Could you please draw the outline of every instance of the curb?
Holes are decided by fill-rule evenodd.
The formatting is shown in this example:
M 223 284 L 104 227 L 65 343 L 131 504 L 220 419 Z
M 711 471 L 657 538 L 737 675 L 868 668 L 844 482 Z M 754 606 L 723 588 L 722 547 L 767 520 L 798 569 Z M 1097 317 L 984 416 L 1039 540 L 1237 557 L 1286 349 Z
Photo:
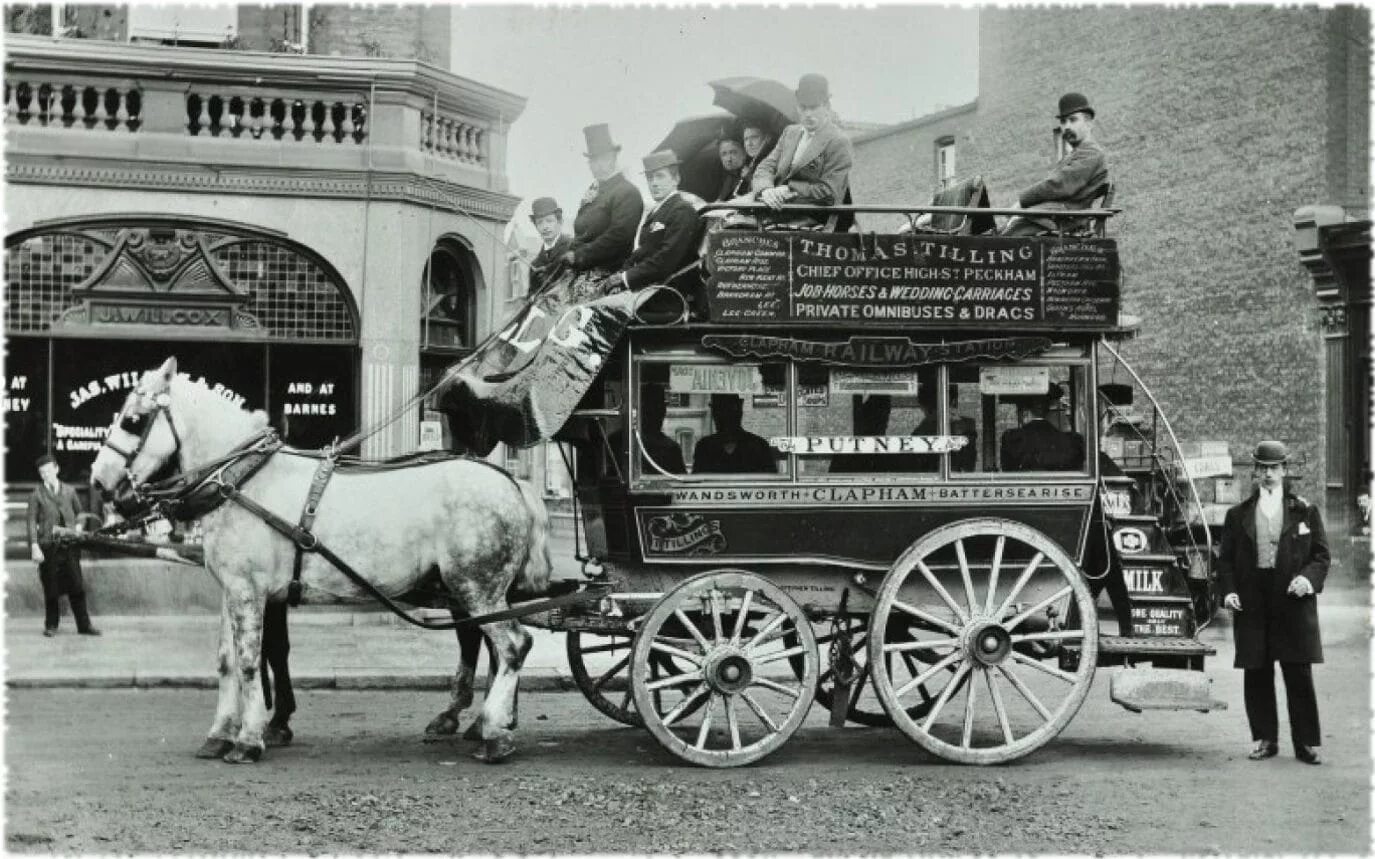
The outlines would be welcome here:
M 4 685 L 10 689 L 193 689 L 216 690 L 220 684 L 216 675 L 175 675 L 134 673 L 124 674 L 79 676 L 65 675 L 37 675 L 7 678 Z M 346 673 L 293 675 L 291 684 L 295 690 L 320 690 L 449 691 L 452 679 L 450 674 L 359 674 Z M 552 673 L 521 675 L 519 689 L 532 692 L 561 692 L 578 689 L 571 676 Z M 484 675 L 475 682 L 475 690 L 486 691 L 489 683 Z

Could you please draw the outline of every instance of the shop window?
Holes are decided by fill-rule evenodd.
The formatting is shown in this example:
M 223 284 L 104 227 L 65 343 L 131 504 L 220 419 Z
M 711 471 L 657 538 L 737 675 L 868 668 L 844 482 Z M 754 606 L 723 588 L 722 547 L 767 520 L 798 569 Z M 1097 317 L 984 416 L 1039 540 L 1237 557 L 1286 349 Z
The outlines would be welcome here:
M 43 338 L 7 338 L 4 345 L 5 363 L 5 422 L 4 426 L 5 472 L 11 482 L 34 482 L 38 480 L 34 464 L 37 457 L 48 450 L 48 394 L 49 342 Z
M 358 396 L 355 368 L 357 364 L 356 350 L 351 347 L 318 345 L 296 346 L 273 344 L 268 351 L 268 396 L 270 420 L 288 444 L 305 449 L 319 449 L 350 435 L 357 427 L 356 420 Z

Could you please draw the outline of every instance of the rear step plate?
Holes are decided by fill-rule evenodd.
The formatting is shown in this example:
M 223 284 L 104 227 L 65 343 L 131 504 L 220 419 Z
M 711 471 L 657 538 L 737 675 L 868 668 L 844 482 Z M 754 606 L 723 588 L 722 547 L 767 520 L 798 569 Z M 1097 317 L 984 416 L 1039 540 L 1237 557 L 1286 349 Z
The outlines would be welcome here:
M 1200 712 L 1227 709 L 1227 704 L 1210 696 L 1212 680 L 1200 672 L 1180 669 L 1130 668 L 1113 672 L 1110 685 L 1110 699 L 1128 710 L 1139 713 L 1148 710 L 1195 710 Z
M 1210 646 L 1191 638 L 1139 637 L 1130 637 L 1101 635 L 1099 639 L 1099 653 L 1106 654 L 1192 656 L 1215 656 L 1216 650 Z

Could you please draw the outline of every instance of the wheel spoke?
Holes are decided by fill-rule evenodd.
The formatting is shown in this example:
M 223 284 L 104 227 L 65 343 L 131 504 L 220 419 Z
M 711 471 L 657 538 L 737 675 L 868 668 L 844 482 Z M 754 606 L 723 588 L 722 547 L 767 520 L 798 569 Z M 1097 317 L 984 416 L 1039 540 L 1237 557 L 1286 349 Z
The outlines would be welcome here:
M 922 730 L 929 733 L 931 726 L 945 705 L 951 698 L 966 675 L 971 669 L 971 665 L 967 661 L 959 666 L 954 675 L 944 687 L 922 725 Z
M 768 714 L 748 693 L 748 691 L 741 691 L 738 696 L 747 703 L 747 705 L 761 722 L 768 728 L 771 733 L 776 733 L 780 730 L 779 727 Z
M 859 700 L 869 679 L 871 672 L 870 666 L 866 664 L 861 667 L 857 676 L 854 681 L 853 688 L 847 709 L 847 713 L 854 710 L 858 705 Z
M 955 548 L 966 596 L 969 615 L 975 613 L 977 603 L 963 539 L 955 541 Z
M 1032 615 L 1069 595 L 1073 593 L 1073 586 L 1068 585 L 1019 614 L 1011 621 L 1004 624 L 1004 628 L 1010 631 Z
M 701 648 L 704 654 L 710 651 L 712 646 L 697 627 L 695 623 L 691 622 L 682 609 L 675 609 L 673 613 L 680 623 L 686 627 Z
M 1026 685 L 1013 673 L 1001 665 L 995 667 L 1033 707 L 1044 719 L 1049 720 L 1051 716 L 1050 712 L 1046 709 Z
M 923 640 L 905 642 L 885 643 L 882 650 L 886 653 L 901 653 L 916 650 L 926 650 L 943 646 L 957 646 L 960 640 L 956 638 L 949 639 Z
M 689 662 L 695 666 L 701 666 L 701 659 L 699 655 L 689 653 L 671 645 L 663 643 L 660 639 L 656 639 L 651 642 L 650 646 L 653 651 L 681 658 Z
M 921 572 L 942 600 L 952 611 L 958 619 L 959 623 L 963 624 L 968 621 L 968 616 L 958 605 L 953 598 L 930 569 L 921 560 L 917 560 L 915 564 L 917 570 Z
M 800 691 L 783 685 L 767 677 L 755 677 L 751 685 L 757 685 L 789 696 L 796 699 L 800 696 Z
M 684 715 L 684 713 L 704 695 L 710 693 L 710 688 L 707 683 L 702 683 L 690 693 L 669 712 L 662 717 L 662 722 L 666 727 L 671 725 Z
M 614 641 L 608 644 L 594 645 L 582 648 L 581 651 L 584 655 L 604 653 L 623 649 L 630 650 L 631 644 L 628 639 L 625 643 Z
M 1038 660 L 1016 651 L 1012 651 L 1011 655 L 1013 659 L 1032 668 L 1074 685 L 1078 680 L 1077 676 L 1046 664 Z
M 1070 630 L 1059 630 L 1013 635 L 1009 639 L 1014 643 L 1038 641 L 1050 641 L 1082 639 L 1084 632 L 1078 628 Z
M 1005 613 L 1039 566 L 1044 556 L 1042 552 L 1037 551 L 1024 569 L 1014 585 L 993 616 L 1000 617 Z
M 709 602 L 714 634 L 716 642 L 721 642 L 724 638 L 723 626 L 721 615 L 720 592 L 714 588 L 709 593 Z
M 999 688 L 995 682 L 992 671 L 985 671 L 984 675 L 989 689 L 993 707 L 997 717 L 1006 743 L 1010 746 L 1015 740 L 1007 716 Z
M 985 614 L 992 615 L 1001 564 L 1006 541 L 1006 535 L 999 535 L 995 544 L 985 605 Z
M 700 670 L 672 675 L 665 678 L 646 683 L 646 689 L 654 691 L 704 680 L 704 673 Z
M 742 635 L 746 620 L 748 616 L 754 594 L 754 590 L 746 590 L 744 594 L 731 638 L 731 644 L 738 644 Z
M 899 699 L 912 689 L 923 684 L 928 680 L 958 660 L 962 658 L 962 653 L 958 650 L 941 659 L 925 672 L 909 681 L 895 692 L 895 697 Z
M 753 658 L 752 661 L 756 666 L 765 665 L 803 653 L 809 650 L 805 644 L 799 644 L 797 646 L 763 656 Z
M 717 699 L 715 695 L 711 695 L 709 699 L 700 725 L 698 731 L 695 743 L 695 747 L 700 750 L 705 750 L 706 742 L 709 737 L 713 714 L 715 709 Z
M 978 686 L 977 680 L 971 679 L 968 685 L 968 691 L 966 700 L 962 738 L 962 747 L 967 749 L 971 746 L 974 718 L 976 693 Z
M 599 690 L 617 674 L 625 668 L 631 657 L 629 653 L 619 660 L 606 672 L 597 678 L 593 684 L 593 688 Z
M 894 608 L 953 634 L 959 634 L 960 626 L 937 617 L 900 600 L 894 599 L 893 604 Z
M 777 629 L 787 618 L 786 613 L 780 612 L 772 617 L 767 624 L 758 631 L 750 641 L 745 646 L 746 649 L 753 649 L 766 642 L 767 637 Z
M 633 690 L 630 684 L 627 684 L 620 706 L 622 710 L 629 711 L 633 705 Z
M 739 728 L 738 718 L 734 704 L 733 696 L 726 696 L 724 699 L 724 706 L 726 714 L 732 749 L 738 751 L 742 746 Z

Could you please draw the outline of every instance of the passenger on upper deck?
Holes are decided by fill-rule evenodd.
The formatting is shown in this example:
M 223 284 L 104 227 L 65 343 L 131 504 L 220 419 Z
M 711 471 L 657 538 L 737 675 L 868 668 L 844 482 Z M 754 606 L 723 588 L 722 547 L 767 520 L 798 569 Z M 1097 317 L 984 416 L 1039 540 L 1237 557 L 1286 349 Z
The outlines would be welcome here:
M 737 195 L 736 190 L 740 183 L 746 160 L 745 150 L 742 142 L 735 137 L 727 136 L 718 141 L 718 154 L 724 173 L 722 181 L 716 194 L 710 202 L 730 200 Z
M 693 474 L 722 473 L 761 473 L 774 474 L 776 470 L 774 452 L 765 439 L 742 428 L 743 399 L 737 394 L 712 394 L 710 402 L 710 409 L 716 432 L 699 440 L 694 450 Z
M 1046 178 L 1020 193 L 1018 202 L 1019 208 L 1064 211 L 1086 208 L 1100 192 L 1108 177 L 1106 153 L 1093 138 L 1095 112 L 1084 95 L 1077 93 L 1067 93 L 1060 98 L 1058 115 L 1062 138 L 1071 148 L 1070 152 L 1054 166 Z M 1011 217 L 1000 233 L 1005 236 L 1030 236 L 1056 230 L 1055 220 L 1048 218 L 1038 218 L 1028 215 Z
M 1000 445 L 1000 463 L 1003 471 L 1065 471 L 1082 469 L 1084 465 L 1085 446 L 1083 437 L 1077 433 L 1062 431 L 1046 419 L 1052 405 L 1061 398 L 1063 391 L 1058 384 L 1050 382 L 1048 393 L 1017 398 L 1018 416 L 1021 425 L 1004 433 Z
M 617 166 L 617 156 L 621 147 L 613 143 L 608 125 L 599 124 L 583 128 L 588 150 L 585 154 L 595 181 L 584 195 L 574 222 L 574 236 L 570 249 L 563 255 L 564 263 L 579 271 L 598 269 L 608 273 L 616 271 L 631 253 L 636 229 L 643 212 L 643 202 L 639 192 L 621 173 Z
M 739 181 L 733 192 L 733 197 L 752 193 L 752 178 L 760 163 L 773 151 L 775 141 L 773 136 L 763 124 L 756 121 L 745 121 L 742 132 L 742 139 L 747 160 L 740 173 Z
M 564 265 L 563 256 L 569 249 L 572 240 L 562 230 L 563 221 L 562 210 L 552 197 L 540 197 L 533 202 L 530 218 L 542 238 L 542 247 L 531 263 L 528 281 L 528 292 L 534 295 Z
M 623 269 L 607 278 L 600 286 L 603 293 L 617 292 L 623 289 L 637 290 L 651 284 L 665 283 L 692 257 L 697 226 L 697 210 L 676 190 L 680 180 L 679 159 L 672 150 L 664 150 L 647 155 L 643 160 L 651 196 L 656 204 L 649 212 L 639 230 L 634 249 Z
M 758 164 L 751 181 L 759 201 L 775 209 L 786 203 L 832 206 L 844 201 L 848 187 L 848 178 L 853 162 L 853 148 L 849 139 L 835 124 L 831 113 L 829 88 L 826 78 L 818 74 L 806 74 L 801 78 L 796 93 L 801 123 L 787 126 L 772 152 Z

